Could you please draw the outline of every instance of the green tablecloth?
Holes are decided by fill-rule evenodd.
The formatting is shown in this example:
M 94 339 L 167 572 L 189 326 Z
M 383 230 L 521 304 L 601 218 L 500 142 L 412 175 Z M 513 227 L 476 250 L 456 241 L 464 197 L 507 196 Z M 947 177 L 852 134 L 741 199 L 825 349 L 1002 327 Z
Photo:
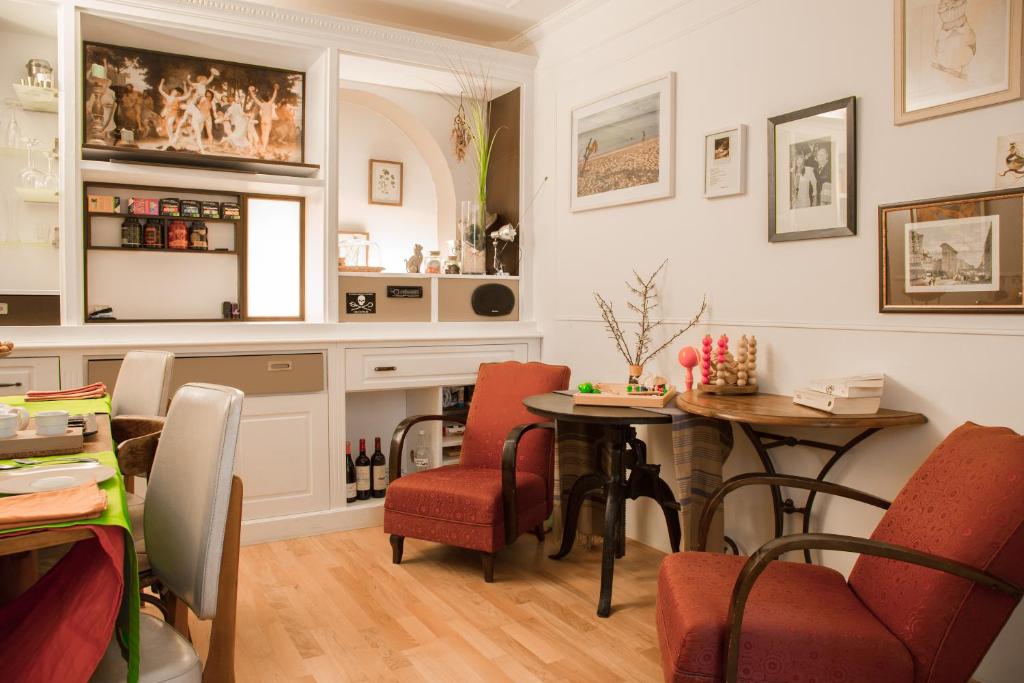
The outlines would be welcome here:
M 98 485 L 107 494 L 107 509 L 99 517 L 82 521 L 50 523 L 3 531 L 4 534 L 34 529 L 66 527 L 80 525 L 120 526 L 124 529 L 125 537 L 124 592 L 117 626 L 121 641 L 128 645 L 128 681 L 133 683 L 139 679 L 139 629 L 140 605 L 137 561 L 128 513 L 123 480 L 114 452 L 110 450 L 98 453 L 81 454 L 96 458 L 103 464 L 113 467 L 115 476 Z M 72 414 L 92 412 L 110 414 L 110 397 L 65 401 L 26 402 L 22 396 L 0 397 L 0 403 L 15 406 L 23 406 L 31 413 L 47 410 L 65 410 Z M 0 460 L 4 464 L 10 460 Z

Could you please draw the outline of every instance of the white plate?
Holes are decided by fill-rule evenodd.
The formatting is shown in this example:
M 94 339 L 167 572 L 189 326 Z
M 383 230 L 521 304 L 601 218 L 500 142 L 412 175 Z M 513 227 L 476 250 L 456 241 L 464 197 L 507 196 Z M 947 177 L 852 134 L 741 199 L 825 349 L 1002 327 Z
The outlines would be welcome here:
M 93 481 L 98 483 L 113 477 L 115 472 L 112 467 L 98 463 L 71 463 L 61 465 L 26 467 L 22 469 L 0 472 L 0 494 L 25 494 L 69 488 Z

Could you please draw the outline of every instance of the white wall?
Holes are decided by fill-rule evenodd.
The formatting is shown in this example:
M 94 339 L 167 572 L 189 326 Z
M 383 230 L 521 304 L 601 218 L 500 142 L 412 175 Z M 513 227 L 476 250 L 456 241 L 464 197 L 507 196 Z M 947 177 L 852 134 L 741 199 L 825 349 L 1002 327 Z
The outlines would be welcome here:
M 882 203 L 982 191 L 994 188 L 995 136 L 1022 129 L 1023 101 L 900 127 L 893 126 L 891 2 L 851 0 L 653 0 L 643 3 L 609 0 L 537 44 L 534 175 L 554 181 L 537 202 L 533 267 L 539 291 L 559 292 L 557 297 L 539 297 L 536 306 L 545 337 L 545 360 L 571 364 L 575 380 L 624 377 L 624 363 L 603 330 L 592 299 L 593 290 L 624 302 L 624 280 L 633 268 L 649 272 L 665 257 L 672 259 L 663 285 L 665 316 L 687 320 L 707 292 L 711 333 L 755 333 L 760 341 L 763 390 L 785 394 L 812 377 L 881 370 L 890 377 L 884 406 L 919 410 L 929 417 L 928 425 L 883 432 L 856 449 L 831 475 L 835 481 L 891 498 L 943 436 L 967 419 L 1024 430 L 1017 388 L 1024 383 L 1024 366 L 1015 360 L 1024 348 L 1024 318 L 1017 316 L 880 315 L 877 311 L 877 206 Z M 569 210 L 570 108 L 668 71 L 677 72 L 676 193 L 673 199 L 573 214 Z M 858 236 L 770 245 L 767 237 L 766 118 L 851 95 L 858 96 Z M 736 123 L 749 125 L 747 194 L 708 201 L 701 197 L 704 132 Z M 729 499 L 726 530 L 749 553 L 771 535 L 767 492 L 741 492 Z M 984 683 L 1018 680 L 1024 658 L 1018 646 L 1024 636 L 1024 611 L 1019 608 L 977 674 Z M 812 529 L 867 536 L 881 516 L 873 509 L 819 498 Z M 628 532 L 646 543 L 666 548 L 663 520 L 648 506 L 635 506 Z M 813 475 L 824 461 L 825 453 L 787 449 L 776 454 L 783 471 Z M 740 433 L 725 476 L 760 468 Z M 660 462 L 672 471 L 665 431 L 650 437 Z M 656 364 L 679 383 L 683 378 L 671 352 Z M 846 572 L 855 558 L 831 553 L 823 562 Z M 680 342 L 696 344 L 705 327 Z M 813 433 L 814 438 L 837 439 L 837 434 Z
M 339 230 L 367 231 L 381 247 L 384 265 L 388 271 L 405 272 L 404 260 L 412 254 L 412 244 L 423 244 L 425 257 L 430 249 L 439 249 L 445 257 L 445 240 L 454 239 L 454 216 L 449 217 L 451 223 L 439 225 L 434 181 L 420 153 L 404 132 L 394 123 L 368 108 L 343 102 L 339 112 L 339 177 L 340 183 Z M 440 95 L 427 92 L 360 83 L 342 80 L 342 87 L 366 91 L 386 98 L 416 116 L 418 122 L 428 130 L 442 151 L 454 182 L 457 201 L 473 197 L 473 169 L 469 158 L 462 164 L 455 159 L 450 142 L 450 132 L 454 111 Z M 367 163 L 370 158 L 403 161 L 405 178 L 403 207 L 370 205 L 367 200 Z

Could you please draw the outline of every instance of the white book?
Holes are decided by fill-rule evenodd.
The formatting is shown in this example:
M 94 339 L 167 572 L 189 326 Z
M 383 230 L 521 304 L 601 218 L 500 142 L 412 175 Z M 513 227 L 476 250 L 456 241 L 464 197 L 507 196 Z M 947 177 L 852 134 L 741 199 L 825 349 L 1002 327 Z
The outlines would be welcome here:
M 882 397 L 859 397 L 855 398 L 843 397 L 818 391 L 808 388 L 802 388 L 795 391 L 793 399 L 794 403 L 834 414 L 847 414 L 851 415 L 872 414 L 878 412 Z
M 852 398 L 879 397 L 883 395 L 884 385 L 884 374 L 878 373 L 845 377 L 822 379 L 812 381 L 808 388 L 812 390 L 839 397 Z

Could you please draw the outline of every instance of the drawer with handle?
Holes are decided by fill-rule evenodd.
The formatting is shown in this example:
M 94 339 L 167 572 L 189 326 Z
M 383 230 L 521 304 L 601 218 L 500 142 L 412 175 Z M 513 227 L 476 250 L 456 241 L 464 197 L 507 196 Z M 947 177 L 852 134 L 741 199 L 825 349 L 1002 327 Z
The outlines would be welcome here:
M 475 378 L 481 363 L 515 360 L 526 362 L 528 353 L 527 344 L 507 344 L 416 347 L 379 348 L 352 348 L 346 350 L 346 391 L 353 391 L 466 383 L 471 383 Z

